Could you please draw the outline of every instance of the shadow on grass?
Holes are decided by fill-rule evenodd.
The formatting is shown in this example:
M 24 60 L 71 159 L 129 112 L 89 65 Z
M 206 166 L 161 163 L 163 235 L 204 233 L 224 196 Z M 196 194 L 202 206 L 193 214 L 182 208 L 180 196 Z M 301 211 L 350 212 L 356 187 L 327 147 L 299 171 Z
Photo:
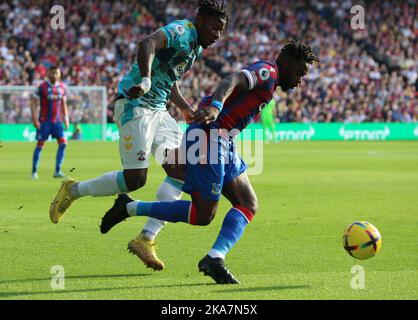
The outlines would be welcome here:
M 285 286 L 278 286 L 258 287 L 250 287 L 248 288 L 236 287 L 223 290 L 216 290 L 216 292 L 245 292 L 266 291 L 276 291 L 281 290 L 302 289 L 306 289 L 311 287 L 308 285 L 299 285 L 289 286 L 283 285 Z
M 83 275 L 65 276 L 65 279 L 86 279 L 115 278 L 136 277 L 150 276 L 152 274 L 139 274 L 135 273 L 137 274 L 114 274 L 92 275 Z M 51 281 L 52 277 L 52 274 L 51 277 L 45 278 L 38 278 L 20 279 L 4 280 L 0 281 L 0 285 L 3 284 L 30 282 L 41 281 Z
M 71 290 L 59 290 L 39 291 L 31 291 L 9 292 L 0 292 L 0 298 L 16 297 L 20 296 L 39 295 L 49 295 L 79 293 L 97 292 L 106 291 L 141 289 L 169 288 L 186 287 L 200 286 L 217 285 L 214 283 L 195 283 L 193 284 L 184 284 L 162 285 L 158 285 L 122 287 L 104 288 L 75 289 Z M 72 277 L 75 278 L 81 278 L 79 277 Z M 132 274 L 127 276 L 133 276 Z M 118 276 L 123 276 L 121 275 L 115 275 Z M 81 277 L 86 277 L 85 275 Z M 95 277 L 100 277 L 99 275 Z

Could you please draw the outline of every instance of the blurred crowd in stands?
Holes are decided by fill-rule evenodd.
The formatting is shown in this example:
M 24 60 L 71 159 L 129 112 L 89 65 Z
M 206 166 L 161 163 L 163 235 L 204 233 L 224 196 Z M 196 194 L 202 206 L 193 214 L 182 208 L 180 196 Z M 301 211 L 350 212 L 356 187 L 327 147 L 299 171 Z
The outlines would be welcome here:
M 204 51 L 203 57 L 181 80 L 180 89 L 191 104 L 196 105 L 201 97 L 211 92 L 221 77 L 239 70 L 245 65 L 260 59 L 274 59 L 287 39 L 296 37 L 310 44 L 320 59 L 320 64 L 312 66 L 301 87 L 287 93 L 278 90 L 275 97 L 277 122 L 418 122 L 417 86 L 418 26 L 417 1 L 355 1 L 365 8 L 365 30 L 352 30 L 350 22 L 353 15 L 349 10 L 354 4 L 351 0 L 333 1 L 282 0 L 278 1 L 249 0 L 245 1 L 227 1 L 232 14 L 227 30 L 215 45 Z M 37 85 L 45 78 L 47 67 L 58 64 L 63 74 L 63 80 L 67 85 L 90 86 L 106 86 L 108 95 L 108 122 L 113 120 L 113 109 L 118 82 L 135 59 L 138 41 L 159 27 L 173 20 L 193 17 L 195 13 L 190 1 L 171 0 L 73 1 L 61 2 L 65 9 L 65 30 L 50 29 L 50 0 L 29 1 L 7 0 L 0 3 L 0 85 Z M 74 96 L 74 106 L 70 112 L 70 120 L 77 122 L 100 122 L 101 117 L 91 110 L 98 106 L 96 100 L 87 97 Z M 30 118 L 28 106 L 17 98 L 5 106 L 0 97 L 0 113 L 5 110 L 0 122 L 29 122 Z M 183 120 L 183 114 L 170 102 L 169 111 L 177 120 Z

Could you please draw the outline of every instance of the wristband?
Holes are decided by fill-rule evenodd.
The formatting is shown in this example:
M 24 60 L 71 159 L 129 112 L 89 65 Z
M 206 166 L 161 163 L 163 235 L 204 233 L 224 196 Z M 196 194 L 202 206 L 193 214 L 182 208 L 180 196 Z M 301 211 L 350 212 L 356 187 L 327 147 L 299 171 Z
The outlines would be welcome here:
M 216 100 L 212 100 L 211 105 L 211 106 L 216 108 L 220 111 L 221 111 L 223 107 L 223 103 L 220 101 Z
M 148 92 L 150 90 L 151 86 L 151 79 L 148 77 L 143 77 L 141 82 L 140 85 L 142 88 L 144 92 L 144 94 Z

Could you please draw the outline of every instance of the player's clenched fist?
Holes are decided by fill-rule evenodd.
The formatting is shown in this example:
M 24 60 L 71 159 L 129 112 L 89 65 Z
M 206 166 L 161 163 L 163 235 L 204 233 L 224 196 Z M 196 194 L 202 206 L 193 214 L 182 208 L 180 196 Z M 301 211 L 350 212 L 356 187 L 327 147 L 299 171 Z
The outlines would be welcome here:
M 202 108 L 195 112 L 192 117 L 192 122 L 199 124 L 208 124 L 216 120 L 220 112 L 218 108 L 210 106 L 211 107 Z
M 134 99 L 141 97 L 149 91 L 151 87 L 151 79 L 146 77 L 143 77 L 141 83 L 137 85 L 135 85 L 129 88 L 128 90 L 124 89 L 125 93 L 129 98 Z

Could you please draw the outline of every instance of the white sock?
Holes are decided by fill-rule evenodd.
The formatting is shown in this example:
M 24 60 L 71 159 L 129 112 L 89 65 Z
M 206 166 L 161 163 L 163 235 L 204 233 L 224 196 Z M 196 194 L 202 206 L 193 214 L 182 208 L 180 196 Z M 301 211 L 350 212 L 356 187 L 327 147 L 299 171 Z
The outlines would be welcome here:
M 149 240 L 153 241 L 165 225 L 167 222 L 153 218 L 149 218 L 146 224 L 142 230 L 141 233 L 143 235 Z
M 127 211 L 130 217 L 131 216 L 135 216 L 137 215 L 136 210 L 137 206 L 140 201 L 135 200 L 130 202 L 126 205 Z
M 156 195 L 158 201 L 169 201 L 180 200 L 182 196 L 182 192 L 181 188 L 183 184 L 183 181 L 168 177 L 167 177 L 160 186 L 157 192 L 157 197 Z M 144 236 L 150 240 L 154 240 L 155 238 L 165 225 L 167 222 L 153 218 L 149 218 L 147 222 L 143 228 L 141 232 Z M 129 211 L 129 204 L 127 205 L 128 213 L 131 215 Z M 136 203 L 135 205 L 135 215 L 136 213 Z
M 123 171 L 114 171 L 105 174 L 99 177 L 77 183 L 77 190 L 80 197 L 90 195 L 96 197 L 114 195 L 121 192 L 128 192 L 124 178 Z
M 225 259 L 225 255 L 222 253 L 216 250 L 212 249 L 211 249 L 208 254 L 211 258 L 222 258 L 223 260 Z

